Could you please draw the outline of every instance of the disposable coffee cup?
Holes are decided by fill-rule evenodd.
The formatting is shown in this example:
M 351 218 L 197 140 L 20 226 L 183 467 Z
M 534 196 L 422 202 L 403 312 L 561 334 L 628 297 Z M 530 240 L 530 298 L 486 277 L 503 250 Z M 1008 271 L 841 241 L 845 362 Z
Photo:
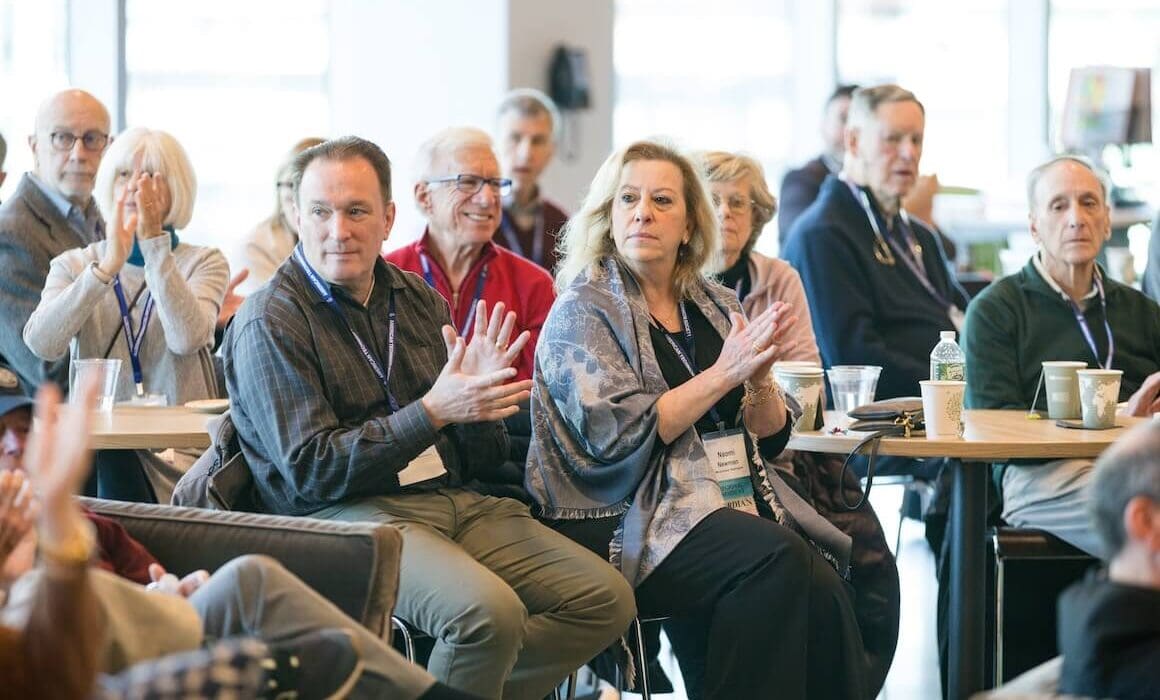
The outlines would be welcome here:
M 963 432 L 962 416 L 966 382 L 954 380 L 920 380 L 926 436 L 929 439 L 952 438 L 962 437 Z
M 96 410 L 107 412 L 112 410 L 115 400 L 121 363 L 121 359 L 75 359 L 70 364 L 70 401 L 74 403 L 80 398 L 78 388 L 91 376 L 96 376 L 97 392 Z
M 1090 429 L 1106 429 L 1114 426 L 1120 386 L 1122 374 L 1122 370 L 1094 369 L 1081 369 L 1077 371 L 1083 427 Z
M 823 370 L 818 367 L 783 367 L 774 368 L 775 379 L 788 396 L 793 397 L 803 411 L 794 424 L 793 429 L 798 432 L 814 430 L 823 390 Z
M 1042 364 L 1049 419 L 1075 419 L 1081 416 L 1077 370 L 1086 369 L 1087 362 L 1071 361 L 1044 361 Z

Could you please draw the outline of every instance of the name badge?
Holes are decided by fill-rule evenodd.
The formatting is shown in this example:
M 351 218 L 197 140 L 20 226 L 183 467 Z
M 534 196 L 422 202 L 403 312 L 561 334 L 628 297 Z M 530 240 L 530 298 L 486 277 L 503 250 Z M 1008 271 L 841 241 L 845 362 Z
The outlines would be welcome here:
M 703 437 L 703 442 L 713 473 L 726 503 L 730 508 L 757 515 L 744 438 L 741 430 L 725 430 L 707 433 Z
M 442 461 L 434 445 L 432 445 L 415 458 L 402 470 L 398 474 L 399 485 L 403 487 L 437 478 L 447 473 Z

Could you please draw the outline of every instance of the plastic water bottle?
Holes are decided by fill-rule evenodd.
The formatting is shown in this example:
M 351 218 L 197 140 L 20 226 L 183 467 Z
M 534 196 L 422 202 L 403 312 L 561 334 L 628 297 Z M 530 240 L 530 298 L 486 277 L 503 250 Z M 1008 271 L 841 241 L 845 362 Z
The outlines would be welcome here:
M 965 355 L 956 342 L 956 331 L 940 331 L 940 341 L 934 348 L 930 355 L 930 380 L 952 380 L 961 381 L 965 380 Z

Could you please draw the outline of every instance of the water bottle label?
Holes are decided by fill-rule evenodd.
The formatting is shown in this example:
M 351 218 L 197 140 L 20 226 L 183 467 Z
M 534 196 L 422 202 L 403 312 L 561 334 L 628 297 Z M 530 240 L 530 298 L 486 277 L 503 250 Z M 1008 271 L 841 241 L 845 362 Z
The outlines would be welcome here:
M 931 377 L 933 380 L 948 381 L 965 381 L 965 366 L 963 363 L 951 362 L 931 362 Z

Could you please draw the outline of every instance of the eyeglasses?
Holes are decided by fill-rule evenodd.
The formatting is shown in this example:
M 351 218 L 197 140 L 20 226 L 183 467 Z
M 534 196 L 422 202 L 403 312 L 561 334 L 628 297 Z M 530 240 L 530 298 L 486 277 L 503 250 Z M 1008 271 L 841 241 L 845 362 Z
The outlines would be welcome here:
M 276 183 L 276 185 L 278 190 L 293 190 L 293 181 L 280 181 Z
M 455 183 L 456 190 L 466 194 L 473 195 L 481 191 L 485 184 L 495 190 L 502 196 L 510 194 L 512 186 L 512 180 L 507 178 L 485 178 L 477 175 L 467 174 L 456 175 L 425 180 L 429 184 Z
M 737 195 L 734 195 L 725 200 L 726 205 L 729 212 L 735 215 L 741 215 L 747 213 L 752 206 L 756 205 L 755 201 L 751 199 L 745 199 Z M 719 209 L 722 202 L 721 197 L 713 193 L 712 198 L 712 202 L 714 210 Z
M 51 132 L 50 137 L 52 146 L 59 151 L 71 151 L 78 140 L 82 142 L 84 148 L 89 151 L 101 151 L 109 141 L 109 135 L 95 130 L 87 132 L 82 137 L 67 131 Z

